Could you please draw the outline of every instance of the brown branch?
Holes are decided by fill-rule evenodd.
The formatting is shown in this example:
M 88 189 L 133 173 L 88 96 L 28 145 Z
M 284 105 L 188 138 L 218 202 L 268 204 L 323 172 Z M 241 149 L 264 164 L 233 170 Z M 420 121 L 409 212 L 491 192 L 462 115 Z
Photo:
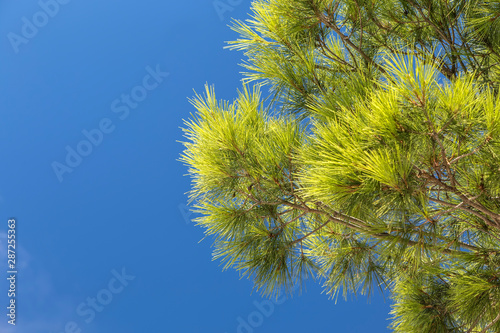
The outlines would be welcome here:
M 470 213 L 479 218 L 489 226 L 494 228 L 498 227 L 494 224 L 484 216 L 479 213 L 467 207 L 461 206 L 460 209 L 466 212 Z M 444 201 L 439 199 L 433 198 L 429 198 L 429 200 L 450 207 L 455 208 L 456 206 L 455 204 Z
M 499 313 L 496 318 L 481 331 L 481 333 L 486 333 L 488 329 L 492 326 L 499 320 L 500 320 L 500 310 Z
M 428 173 L 422 170 L 417 168 L 420 172 L 420 176 L 425 178 L 431 182 L 439 185 L 444 188 L 444 190 L 448 191 L 455 194 L 461 198 L 465 203 L 483 213 L 492 219 L 494 221 L 484 220 L 491 226 L 498 229 L 500 226 L 500 215 L 493 212 L 487 209 L 483 206 L 475 201 L 476 197 L 469 198 L 455 187 L 449 185 L 438 179 L 434 177 Z
M 281 225 L 275 227 L 269 230 L 270 231 L 274 231 L 276 229 L 285 227 L 290 224 L 294 222 L 308 213 L 304 212 L 303 213 L 297 216 L 289 221 L 286 222 Z
M 487 137 L 484 142 L 483 142 L 477 147 L 473 150 L 468 153 L 461 155 L 451 160 L 449 163 L 452 164 L 457 161 L 468 156 L 470 156 L 476 153 L 477 152 L 486 144 L 491 140 L 491 137 Z
M 409 239 L 404 240 L 388 233 L 373 232 L 372 227 L 365 222 L 356 218 L 340 213 L 336 212 L 337 216 L 333 216 L 326 212 L 321 210 L 311 208 L 306 206 L 304 207 L 292 204 L 287 202 L 283 202 L 283 205 L 288 205 L 297 209 L 326 216 L 329 219 L 319 227 L 291 243 L 293 244 L 308 237 L 313 233 L 319 230 L 325 226 L 330 222 L 333 222 L 341 224 L 352 230 L 357 231 L 367 236 L 379 239 L 386 239 L 395 240 L 400 243 L 405 243 L 411 246 L 421 245 L 420 243 Z M 463 253 L 463 251 L 457 250 L 453 250 L 434 245 L 429 245 L 430 248 L 434 248 L 444 254 L 453 255 L 458 255 Z M 356 223 L 363 222 L 364 226 L 362 227 L 349 223 L 350 222 Z M 478 250 L 474 247 L 471 247 L 466 244 L 462 244 L 466 247 L 470 247 L 469 250 Z M 342 217 L 349 221 L 348 223 L 342 219 Z
M 350 46 L 354 49 L 369 63 L 373 65 L 380 71 L 385 74 L 386 72 L 384 68 L 378 64 L 371 58 L 361 49 L 348 38 L 348 36 L 344 35 L 337 26 L 336 24 L 332 23 L 330 19 L 324 14 L 319 14 L 319 20 L 328 27 L 332 29 L 334 31 L 341 37 L 342 41 Z M 349 48 L 346 49 L 350 52 Z
M 318 227 L 306 234 L 302 237 L 291 242 L 292 245 L 298 242 L 301 242 L 308 237 L 314 233 L 321 229 L 329 223 L 330 222 L 329 220 L 327 221 Z

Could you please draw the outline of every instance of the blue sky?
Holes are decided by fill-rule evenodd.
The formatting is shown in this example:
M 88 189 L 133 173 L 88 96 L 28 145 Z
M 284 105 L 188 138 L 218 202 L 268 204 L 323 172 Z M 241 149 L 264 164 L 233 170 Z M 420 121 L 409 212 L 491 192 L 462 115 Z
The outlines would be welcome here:
M 0 1 L 0 151 L 2 170 L 0 174 L 0 269 L 6 278 L 6 243 L 7 221 L 11 216 L 17 219 L 17 326 L 7 325 L 7 278 L 0 279 L 0 331 L 8 333 L 115 332 L 129 333 L 152 332 L 264 333 L 271 332 L 388 332 L 389 302 L 376 295 L 369 304 L 364 296 L 347 302 L 341 299 L 336 303 L 321 293 L 321 287 L 312 281 L 307 284 L 307 291 L 290 299 L 268 302 L 252 290 L 252 283 L 231 270 L 223 271 L 219 263 L 211 260 L 211 239 L 203 239 L 203 230 L 193 224 L 184 204 L 190 184 L 186 168 L 177 160 L 182 149 L 182 121 L 194 111 L 188 101 L 194 90 L 201 92 L 205 83 L 214 84 L 218 97 L 233 100 L 240 85 L 242 53 L 222 49 L 224 42 L 238 38 L 228 27 L 230 17 L 246 18 L 251 0 L 192 1 L 44 0 Z

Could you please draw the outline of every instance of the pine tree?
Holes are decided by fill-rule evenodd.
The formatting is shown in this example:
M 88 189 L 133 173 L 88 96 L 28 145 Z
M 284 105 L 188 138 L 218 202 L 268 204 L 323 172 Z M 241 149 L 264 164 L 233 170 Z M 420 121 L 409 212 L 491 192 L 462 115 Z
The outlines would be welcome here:
M 213 88 L 207 87 L 204 95 L 197 95 L 191 100 L 197 112 L 185 125 L 186 146 L 181 158 L 193 179 L 191 197 L 200 216 L 197 221 L 215 241 L 215 257 L 252 279 L 264 295 L 276 295 L 309 278 L 319 279 L 333 299 L 341 293 L 371 293 L 375 287 L 389 291 L 393 299 L 391 328 L 396 332 L 500 332 L 500 30 L 500 1 L 465 0 L 253 0 L 251 19 L 232 23 L 240 38 L 227 47 L 243 51 L 246 58 L 244 85 L 233 102 L 216 100 Z M 261 97 L 262 86 L 269 89 L 269 99 Z

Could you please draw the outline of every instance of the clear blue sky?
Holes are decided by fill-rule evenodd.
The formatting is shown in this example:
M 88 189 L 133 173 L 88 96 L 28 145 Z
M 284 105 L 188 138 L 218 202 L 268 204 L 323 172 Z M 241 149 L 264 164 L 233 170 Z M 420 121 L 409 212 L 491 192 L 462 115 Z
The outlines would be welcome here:
M 0 1 L 0 270 L 0 333 L 43 333 L 80 332 L 88 333 L 197 332 L 211 333 L 322 332 L 388 332 L 389 304 L 376 295 L 368 305 L 365 297 L 346 302 L 340 298 L 336 304 L 323 293 L 320 286 L 311 281 L 306 292 L 272 306 L 252 290 L 251 280 L 241 279 L 234 270 L 222 271 L 220 264 L 211 260 L 211 239 L 203 239 L 203 230 L 190 222 L 183 206 L 190 183 L 185 167 L 177 160 L 183 147 L 175 140 L 182 140 L 181 121 L 194 111 L 186 98 L 193 96 L 193 89 L 201 92 L 205 83 L 214 84 L 219 98 L 233 99 L 240 85 L 242 53 L 222 49 L 224 42 L 238 37 L 227 27 L 230 17 L 246 18 L 251 0 L 194 1 L 42 0 Z M 7 325 L 6 235 L 8 217 L 17 218 L 17 326 Z

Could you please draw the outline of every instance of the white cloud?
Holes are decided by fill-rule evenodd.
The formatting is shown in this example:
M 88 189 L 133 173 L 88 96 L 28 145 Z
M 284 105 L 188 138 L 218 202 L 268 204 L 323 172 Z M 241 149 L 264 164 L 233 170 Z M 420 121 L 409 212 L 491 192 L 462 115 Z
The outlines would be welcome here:
M 59 333 L 64 330 L 64 325 L 74 317 L 74 311 L 77 301 L 56 294 L 53 285 L 49 272 L 37 265 L 32 256 L 22 246 L 16 246 L 16 257 L 21 259 L 15 263 L 18 271 L 16 285 L 16 303 L 18 304 L 16 316 L 16 325 L 14 326 L 7 323 L 6 309 L 2 306 L 0 312 L 0 332 L 5 333 Z M 0 231 L 0 259 L 1 267 L 6 267 L 7 261 L 7 233 Z M 5 297 L 8 289 L 8 283 L 6 279 L 0 279 L 0 292 L 2 303 L 9 300 Z M 44 308 L 50 301 L 51 308 L 49 317 L 36 314 L 36 309 Z M 21 308 L 24 313 L 18 313 Z

